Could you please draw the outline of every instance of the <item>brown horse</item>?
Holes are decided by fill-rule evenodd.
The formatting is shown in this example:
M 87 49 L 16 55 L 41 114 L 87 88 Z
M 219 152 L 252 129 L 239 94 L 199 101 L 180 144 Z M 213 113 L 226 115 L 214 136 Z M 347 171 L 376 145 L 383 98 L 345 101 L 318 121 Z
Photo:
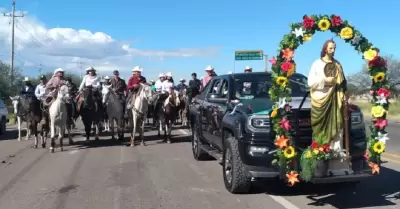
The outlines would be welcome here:
M 186 89 L 184 89 L 179 97 L 180 102 L 178 110 L 180 121 L 181 119 L 182 125 L 183 126 L 187 126 L 188 124 L 188 113 L 187 98 L 187 93 Z
M 164 111 L 165 129 L 166 133 L 167 131 L 166 139 L 167 143 L 171 143 L 171 138 L 172 124 L 176 121 L 177 117 L 177 114 L 179 110 L 180 104 L 179 93 L 176 91 L 172 89 L 171 89 L 169 93 L 169 95 L 164 104 Z

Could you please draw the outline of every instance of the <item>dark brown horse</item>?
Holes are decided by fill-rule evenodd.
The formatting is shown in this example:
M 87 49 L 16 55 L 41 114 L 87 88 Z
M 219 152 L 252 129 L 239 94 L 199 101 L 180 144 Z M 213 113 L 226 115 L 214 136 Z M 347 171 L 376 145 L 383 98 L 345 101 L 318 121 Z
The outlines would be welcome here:
M 164 104 L 164 112 L 165 128 L 167 133 L 165 141 L 166 139 L 167 143 L 171 143 L 171 136 L 172 126 L 176 120 L 177 118 L 178 113 L 180 104 L 179 94 L 180 93 L 174 90 L 172 88 L 169 93 L 169 95 Z

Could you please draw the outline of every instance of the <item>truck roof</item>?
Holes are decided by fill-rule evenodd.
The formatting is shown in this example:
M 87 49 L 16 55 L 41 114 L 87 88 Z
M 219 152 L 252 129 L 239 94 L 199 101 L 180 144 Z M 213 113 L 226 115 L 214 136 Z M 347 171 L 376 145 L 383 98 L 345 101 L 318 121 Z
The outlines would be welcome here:
M 253 75 L 272 75 L 272 73 L 268 72 L 254 72 L 248 73 L 240 72 L 242 73 L 226 74 L 215 76 L 215 78 L 229 77 L 242 76 L 250 74 Z M 305 75 L 298 73 L 296 73 L 292 75 L 296 76 L 295 77 L 299 76 L 303 76 Z

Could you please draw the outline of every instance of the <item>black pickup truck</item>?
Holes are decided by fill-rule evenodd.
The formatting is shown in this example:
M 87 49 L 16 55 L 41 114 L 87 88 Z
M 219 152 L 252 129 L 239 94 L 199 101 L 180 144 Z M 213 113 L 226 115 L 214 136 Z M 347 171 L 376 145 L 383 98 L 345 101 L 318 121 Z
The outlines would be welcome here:
M 190 121 L 192 129 L 192 147 L 193 155 L 196 160 L 201 160 L 211 156 L 217 159 L 223 167 L 223 177 L 226 188 L 232 193 L 245 193 L 249 192 L 252 180 L 270 178 L 283 179 L 282 171 L 272 163 L 276 149 L 274 143 L 275 135 L 270 120 L 269 113 L 273 105 L 269 98 L 268 92 L 271 85 L 271 74 L 267 72 L 254 72 L 223 75 L 214 77 L 205 87 L 202 92 L 193 99 L 189 107 Z M 365 126 L 362 113 L 357 106 L 351 105 L 350 141 L 351 167 L 353 172 L 338 176 L 332 176 L 311 180 L 315 183 L 357 182 L 372 175 L 366 173 L 367 165 L 364 158 L 367 145 Z M 295 127 L 294 135 L 296 147 L 305 148 L 312 143 L 312 132 L 310 115 L 311 107 L 307 85 L 307 77 L 300 74 L 295 74 L 291 77 L 292 99 L 291 103 L 293 115 L 289 117 L 293 127 Z

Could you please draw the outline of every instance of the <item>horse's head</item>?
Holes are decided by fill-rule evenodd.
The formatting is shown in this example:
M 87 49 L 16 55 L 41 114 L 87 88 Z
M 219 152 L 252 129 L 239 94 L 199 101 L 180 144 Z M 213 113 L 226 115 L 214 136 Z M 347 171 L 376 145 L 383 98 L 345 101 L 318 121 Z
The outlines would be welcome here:
M 111 89 L 111 85 L 104 85 L 102 91 L 102 103 L 105 104 L 106 104 L 111 92 L 110 87 Z
M 176 106 L 176 107 L 180 105 L 179 92 L 172 88 L 171 88 L 169 92 L 169 95 L 168 102 L 174 106 Z
M 15 114 L 18 114 L 18 110 L 21 103 L 20 102 L 20 96 L 16 95 L 18 96 L 13 96 L 15 97 L 10 96 L 10 98 L 12 102 L 12 104 L 14 111 Z
M 71 103 L 72 98 L 71 97 L 71 93 L 70 95 L 69 89 L 67 85 L 64 84 L 62 85 L 58 88 L 57 99 L 62 101 L 66 103 Z
M 144 84 L 140 84 L 141 86 L 139 92 L 139 96 L 141 99 L 145 99 L 150 105 L 153 101 L 153 92 L 150 85 Z

